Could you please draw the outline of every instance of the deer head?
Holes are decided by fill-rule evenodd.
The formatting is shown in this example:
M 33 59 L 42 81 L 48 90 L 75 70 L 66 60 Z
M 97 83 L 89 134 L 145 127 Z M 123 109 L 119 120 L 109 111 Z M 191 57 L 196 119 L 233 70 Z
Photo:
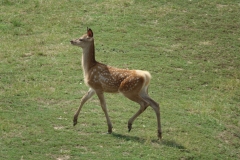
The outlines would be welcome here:
M 82 48 L 84 48 L 90 45 L 94 41 L 93 37 L 93 33 L 91 29 L 89 28 L 87 28 L 87 33 L 80 37 L 80 38 L 73 40 L 70 41 L 72 45 L 78 46 Z

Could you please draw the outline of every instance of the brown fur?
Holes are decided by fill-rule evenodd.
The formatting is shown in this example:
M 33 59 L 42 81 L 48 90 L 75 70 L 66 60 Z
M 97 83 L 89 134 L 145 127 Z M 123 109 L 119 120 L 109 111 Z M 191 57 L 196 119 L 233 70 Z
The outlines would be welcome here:
M 95 60 L 95 51 L 94 44 L 93 33 L 91 29 L 87 29 L 87 33 L 78 39 L 71 41 L 71 44 L 81 47 L 83 50 L 82 61 L 82 65 L 84 73 L 84 78 L 85 82 L 90 88 L 88 92 L 84 96 L 81 101 L 80 105 L 77 111 L 74 116 L 73 122 L 75 126 L 77 123 L 78 116 L 82 107 L 86 101 L 92 97 L 96 93 L 100 101 L 101 105 L 106 117 L 108 126 L 108 133 L 112 133 L 112 124 L 108 115 L 106 104 L 103 92 L 118 93 L 122 93 L 126 97 L 131 100 L 140 104 L 140 108 L 137 113 L 130 118 L 128 122 L 128 127 L 129 131 L 131 130 L 133 121 L 149 106 L 153 108 L 156 114 L 157 118 L 158 136 L 160 140 L 162 137 L 160 118 L 160 111 L 159 104 L 150 98 L 148 94 L 148 86 L 150 82 L 151 76 L 149 72 L 140 70 L 129 70 L 116 68 L 100 63 Z

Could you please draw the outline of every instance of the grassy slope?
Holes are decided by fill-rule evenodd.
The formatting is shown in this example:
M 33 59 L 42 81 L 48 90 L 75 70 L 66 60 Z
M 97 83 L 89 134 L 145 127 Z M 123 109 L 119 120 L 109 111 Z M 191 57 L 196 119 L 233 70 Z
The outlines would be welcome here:
M 32 1 L 28 0 L 0 0 L 0 33 L 1 37 L 0 50 L 0 147 L 0 159 L 82 159 L 86 158 L 97 159 L 103 158 L 116 159 L 128 158 L 133 159 L 154 159 L 158 158 L 165 159 L 239 159 L 240 133 L 239 115 L 240 111 L 240 59 L 239 50 L 240 46 L 239 27 L 240 6 L 238 1 L 223 2 L 219 0 L 209 1 L 176 1 L 112 0 L 101 1 L 53 0 Z M 102 62 L 111 65 L 124 68 L 149 70 L 153 77 L 150 88 L 150 95 L 161 104 L 163 138 L 161 142 L 156 141 L 156 119 L 153 111 L 149 108 L 136 120 L 130 133 L 127 132 L 127 120 L 139 109 L 136 104 L 119 95 L 106 94 L 109 113 L 114 126 L 114 132 L 111 136 L 104 133 L 107 129 L 104 115 L 99 106 L 96 96 L 85 105 L 79 117 L 79 123 L 76 127 L 72 127 L 72 117 L 78 106 L 81 96 L 88 90 L 83 81 L 82 72 L 80 63 L 81 55 L 81 49 L 69 45 L 69 40 L 78 37 L 84 33 L 87 26 L 93 29 L 96 43 L 97 59 Z

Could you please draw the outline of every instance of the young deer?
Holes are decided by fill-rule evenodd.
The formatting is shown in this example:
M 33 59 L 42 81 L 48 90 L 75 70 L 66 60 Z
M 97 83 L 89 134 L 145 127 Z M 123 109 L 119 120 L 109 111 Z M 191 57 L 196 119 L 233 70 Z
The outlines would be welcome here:
M 90 87 L 89 91 L 85 94 L 81 100 L 80 106 L 74 116 L 73 125 L 75 126 L 77 123 L 78 116 L 83 105 L 88 100 L 96 93 L 100 101 L 101 107 L 105 114 L 107 122 L 108 128 L 108 133 L 112 133 L 112 125 L 107 111 L 106 104 L 104 96 L 104 92 L 117 93 L 122 93 L 124 96 L 140 105 L 140 109 L 129 119 L 128 124 L 128 130 L 130 131 L 132 127 L 133 121 L 149 106 L 151 106 L 155 112 L 157 117 L 158 137 L 160 140 L 162 137 L 160 118 L 160 111 L 159 104 L 150 98 L 148 94 L 148 86 L 150 82 L 151 77 L 150 73 L 146 71 L 121 69 L 116 68 L 100 63 L 95 60 L 95 50 L 93 34 L 92 30 L 89 27 L 86 34 L 77 39 L 70 41 L 72 45 L 78 46 L 83 49 L 82 60 L 82 66 L 84 74 L 84 80 L 86 84 Z

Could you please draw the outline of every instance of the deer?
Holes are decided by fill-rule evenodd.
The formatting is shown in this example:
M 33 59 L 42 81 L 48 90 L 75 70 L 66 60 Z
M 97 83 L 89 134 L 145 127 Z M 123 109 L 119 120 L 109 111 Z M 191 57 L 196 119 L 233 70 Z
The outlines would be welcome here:
M 80 47 L 83 50 L 81 64 L 82 64 L 84 80 L 85 83 L 89 88 L 88 92 L 83 96 L 80 102 L 80 105 L 73 118 L 73 127 L 77 124 L 78 117 L 81 110 L 83 106 L 92 96 L 96 94 L 100 102 L 101 107 L 105 115 L 108 127 L 108 133 L 111 134 L 112 132 L 112 124 L 108 114 L 104 93 L 120 93 L 130 100 L 135 102 L 139 104 L 140 108 L 128 121 L 128 131 L 131 132 L 133 122 L 139 115 L 145 111 L 148 106 L 151 106 L 154 111 L 155 111 L 157 119 L 157 133 L 158 139 L 162 139 L 162 133 L 160 119 L 160 109 L 159 104 L 152 99 L 148 94 L 148 89 L 151 77 L 150 73 L 148 71 L 138 70 L 121 69 L 110 66 L 96 61 L 95 56 L 95 47 L 94 42 L 93 31 L 89 28 L 87 28 L 87 33 L 76 39 L 69 41 L 72 45 Z

